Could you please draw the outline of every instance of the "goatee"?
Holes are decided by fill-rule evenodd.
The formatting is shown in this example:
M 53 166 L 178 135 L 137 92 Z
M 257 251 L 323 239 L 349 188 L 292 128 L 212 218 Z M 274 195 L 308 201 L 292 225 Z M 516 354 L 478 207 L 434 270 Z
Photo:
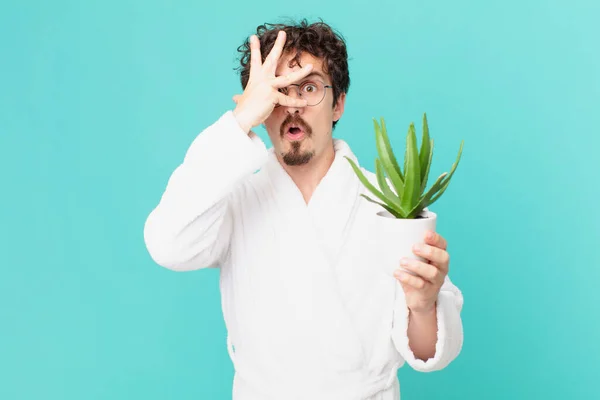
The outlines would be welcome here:
M 312 158 L 314 156 L 314 152 L 310 151 L 301 151 L 302 141 L 292 141 L 291 144 L 292 149 L 286 153 L 282 154 L 282 158 L 286 165 L 293 166 L 303 165 L 308 163 Z

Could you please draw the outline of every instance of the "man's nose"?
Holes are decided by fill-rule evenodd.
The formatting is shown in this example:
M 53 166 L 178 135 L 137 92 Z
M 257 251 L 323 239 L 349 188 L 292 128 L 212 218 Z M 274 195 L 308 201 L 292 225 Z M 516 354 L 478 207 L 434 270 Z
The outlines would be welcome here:
M 285 112 L 291 115 L 296 113 L 301 114 L 303 111 L 303 107 L 286 106 L 285 108 Z
M 297 87 L 293 86 L 292 86 L 288 88 L 287 92 L 287 96 L 294 98 L 300 98 L 301 100 L 302 96 L 299 93 Z M 286 106 L 286 112 L 290 114 L 298 113 L 302 113 L 303 107 Z

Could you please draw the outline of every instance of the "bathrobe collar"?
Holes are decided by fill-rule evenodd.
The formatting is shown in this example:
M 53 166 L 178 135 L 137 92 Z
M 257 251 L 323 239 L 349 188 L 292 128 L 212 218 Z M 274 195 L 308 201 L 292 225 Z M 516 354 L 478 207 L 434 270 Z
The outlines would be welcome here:
M 308 203 L 306 203 L 299 189 L 277 159 L 273 146 L 269 150 L 269 154 L 266 170 L 276 198 L 276 203 L 282 217 L 281 223 L 291 223 L 302 232 L 306 233 L 322 251 L 330 265 L 335 265 L 351 224 L 355 216 L 360 200 L 361 184 L 345 157 L 351 158 L 358 166 L 358 160 L 344 140 L 333 138 L 335 156 L 331 166 L 316 188 Z

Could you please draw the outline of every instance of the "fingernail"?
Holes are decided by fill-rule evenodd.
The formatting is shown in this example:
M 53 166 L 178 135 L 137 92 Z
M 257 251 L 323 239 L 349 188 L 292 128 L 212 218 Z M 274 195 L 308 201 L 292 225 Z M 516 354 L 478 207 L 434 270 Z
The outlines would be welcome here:
M 408 262 L 406 258 L 402 258 L 400 261 L 400 265 L 405 266 L 409 263 Z

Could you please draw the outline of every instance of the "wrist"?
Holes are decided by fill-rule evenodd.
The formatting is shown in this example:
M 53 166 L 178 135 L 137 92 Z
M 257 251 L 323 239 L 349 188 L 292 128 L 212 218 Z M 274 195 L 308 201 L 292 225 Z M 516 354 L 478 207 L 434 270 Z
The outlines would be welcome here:
M 241 113 L 238 107 L 236 107 L 233 111 L 233 115 L 241 129 L 247 134 L 249 134 L 249 133 L 252 128 L 251 124 L 248 123 L 245 118 L 242 112 Z
M 431 317 L 431 316 L 436 314 L 436 302 L 432 303 L 434 304 L 428 306 L 416 308 L 413 308 L 409 307 L 409 310 L 412 315 L 419 317 Z

